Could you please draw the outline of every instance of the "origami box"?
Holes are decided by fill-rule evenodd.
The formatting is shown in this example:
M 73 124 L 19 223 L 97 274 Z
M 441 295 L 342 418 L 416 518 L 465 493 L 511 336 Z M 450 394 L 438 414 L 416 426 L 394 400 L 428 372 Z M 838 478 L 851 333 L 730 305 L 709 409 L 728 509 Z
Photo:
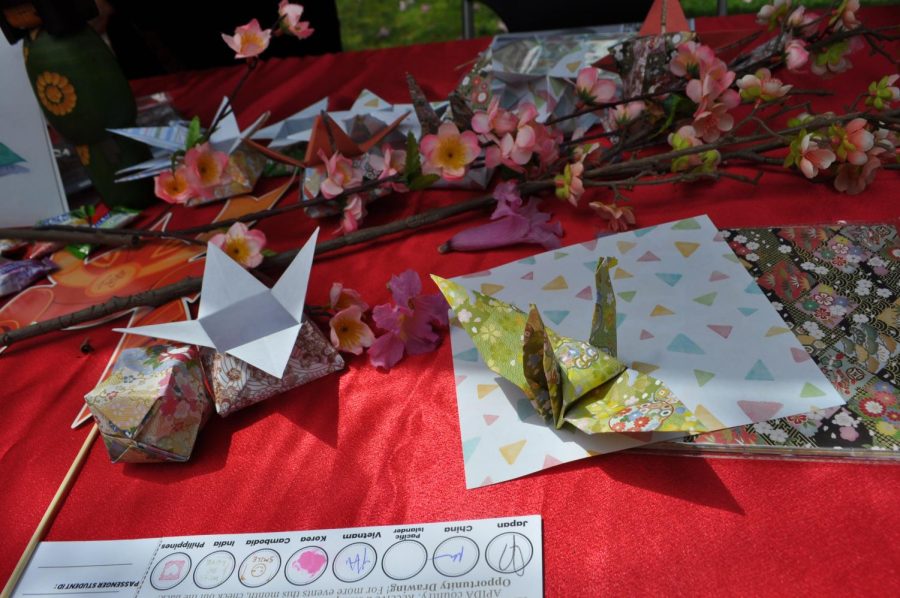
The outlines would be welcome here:
M 195 197 L 189 200 L 187 205 L 195 206 L 252 192 L 262 172 L 267 159 L 261 153 L 246 147 L 242 146 L 230 155 L 227 168 L 229 182 L 214 187 L 211 198 Z
M 304 321 L 282 378 L 277 378 L 231 355 L 206 348 L 201 349 L 201 361 L 206 372 L 211 394 L 218 414 L 224 417 L 234 412 L 344 368 L 344 360 L 314 323 Z
M 115 363 L 111 374 L 84 397 L 101 432 L 112 462 L 186 461 L 190 457 L 198 432 L 211 412 L 196 348 L 188 346 L 157 345 L 123 350 Z

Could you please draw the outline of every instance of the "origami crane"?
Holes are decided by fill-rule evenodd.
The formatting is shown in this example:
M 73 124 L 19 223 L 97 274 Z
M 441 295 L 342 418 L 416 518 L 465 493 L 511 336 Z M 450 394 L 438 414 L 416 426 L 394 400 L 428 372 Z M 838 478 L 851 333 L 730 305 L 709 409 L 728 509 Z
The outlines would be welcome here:
M 118 182 L 122 182 L 155 176 L 171 166 L 171 156 L 174 152 L 185 149 L 188 130 L 188 124 L 181 122 L 172 122 L 168 125 L 163 126 L 108 129 L 113 133 L 138 141 L 156 149 L 156 158 L 121 169 L 116 173 Z M 210 144 L 215 150 L 231 155 L 265 123 L 269 116 L 267 111 L 246 129 L 241 132 L 233 111 L 229 111 L 219 122 L 215 130 L 210 136 Z M 227 98 L 223 98 L 213 122 L 215 122 L 228 106 Z
M 368 90 L 363 90 L 348 110 L 327 112 L 338 128 L 356 142 L 363 142 L 392 123 L 397 122 L 394 129 L 402 141 L 411 132 L 417 138 L 421 137 L 421 130 L 415 118 L 407 118 L 414 107 L 410 104 L 392 104 Z M 266 146 L 275 150 L 302 142 L 310 142 L 317 119 L 327 108 L 329 99 L 325 98 L 280 121 L 259 130 L 252 135 L 252 139 L 258 142 L 269 140 Z M 433 108 L 439 111 L 445 110 L 447 105 L 445 101 L 432 103 Z
M 613 257 L 599 260 L 596 272 L 596 301 L 589 342 L 563 337 L 544 325 L 537 308 L 532 304 L 528 315 L 515 306 L 474 291 L 474 302 L 465 287 L 436 276 L 432 276 L 452 308 L 460 324 L 470 336 L 488 368 L 514 384 L 522 390 L 544 420 L 558 429 L 569 423 L 587 434 L 619 432 L 683 432 L 691 434 L 706 431 L 705 427 L 662 381 L 627 367 L 616 358 L 616 308 L 608 270 L 617 263 Z
M 317 228 L 273 288 L 269 289 L 214 245 L 208 245 L 198 317 L 194 320 L 120 329 L 115 331 L 177 341 L 211 348 L 238 358 L 277 378 L 281 379 L 301 328 L 304 303 L 318 232 Z
M 301 168 L 322 165 L 321 154 L 330 157 L 335 151 L 348 158 L 360 157 L 381 144 L 394 133 L 395 145 L 403 146 L 407 134 L 411 132 L 418 137 L 420 131 L 414 119 L 410 119 L 411 107 L 407 105 L 392 105 L 365 89 L 354 103 L 350 110 L 326 113 L 327 97 L 285 119 L 256 132 L 248 142 L 250 146 L 273 160 Z M 308 142 L 303 160 L 298 160 L 281 153 L 279 149 L 301 142 Z M 262 140 L 270 140 L 266 146 L 262 144 Z

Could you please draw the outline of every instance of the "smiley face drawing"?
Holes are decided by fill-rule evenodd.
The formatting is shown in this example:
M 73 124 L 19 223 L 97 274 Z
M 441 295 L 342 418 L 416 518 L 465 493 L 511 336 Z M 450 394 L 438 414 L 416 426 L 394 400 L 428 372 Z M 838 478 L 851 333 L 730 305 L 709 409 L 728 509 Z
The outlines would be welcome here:
M 239 571 L 239 580 L 242 585 L 251 588 L 261 587 L 271 581 L 279 571 L 281 564 L 281 557 L 276 551 L 269 549 L 262 549 L 254 552 L 247 556 L 241 564 Z

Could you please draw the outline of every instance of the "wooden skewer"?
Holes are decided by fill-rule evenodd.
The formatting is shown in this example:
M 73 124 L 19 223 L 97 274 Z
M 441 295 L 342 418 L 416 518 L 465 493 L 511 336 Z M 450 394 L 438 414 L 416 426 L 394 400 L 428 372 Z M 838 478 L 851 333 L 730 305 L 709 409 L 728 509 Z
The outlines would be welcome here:
M 99 433 L 98 426 L 94 424 L 47 509 L 25 549 L 5 587 L 0 594 L 0 598 L 10 598 L 21 576 L 24 572 L 34 552 L 52 524 L 61 505 L 71 488 L 89 453 L 91 448 Z

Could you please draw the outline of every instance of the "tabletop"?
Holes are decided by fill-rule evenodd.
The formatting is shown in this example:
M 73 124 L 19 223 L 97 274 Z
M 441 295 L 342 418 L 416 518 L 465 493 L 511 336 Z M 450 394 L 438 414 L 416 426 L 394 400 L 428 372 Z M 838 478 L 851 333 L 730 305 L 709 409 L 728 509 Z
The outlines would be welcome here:
M 375 368 L 363 357 L 349 357 L 347 369 L 206 426 L 188 463 L 111 465 L 102 443 L 97 442 L 48 534 L 47 540 L 88 540 L 315 529 L 537 514 L 543 517 L 545 592 L 548 596 L 605 595 L 699 595 L 725 589 L 739 595 L 897 594 L 900 589 L 900 466 L 823 461 L 724 459 L 622 453 L 578 461 L 515 480 L 474 490 L 465 489 L 449 338 L 434 352 L 406 358 L 388 373 Z M 4 432 L 0 436 L 0 580 L 8 577 L 88 431 L 68 426 L 101 374 L 120 336 L 107 324 L 93 328 L 55 333 L 12 346 L 0 356 Z M 445 98 L 488 39 L 481 39 L 265 62 L 256 69 L 236 105 L 242 123 L 270 109 L 274 122 L 327 95 L 332 109 L 345 109 L 364 87 L 389 101 L 408 102 L 404 73 L 411 72 L 431 99 Z M 732 181 L 642 188 L 631 194 L 640 227 L 706 213 L 720 227 L 823 223 L 839 221 L 879 222 L 898 217 L 897 172 L 882 172 L 864 194 L 850 197 L 792 175 L 772 172 L 756 187 Z M 322 304 L 335 280 L 356 289 L 374 305 L 388 300 L 387 279 L 405 269 L 452 278 L 536 254 L 535 246 L 518 246 L 481 253 L 439 255 L 437 247 L 458 231 L 484 218 L 473 214 L 322 256 L 313 267 L 307 301 Z M 169 90 L 178 110 L 209 120 L 221 97 L 241 77 L 240 67 L 134 81 L 136 94 Z M 871 81 L 897 70 L 881 57 L 860 54 L 851 71 L 824 82 L 809 74 L 789 77 L 800 88 L 824 85 L 837 95 L 812 99 L 818 111 L 848 103 Z M 429 191 L 390 196 L 372 205 L 366 225 L 380 224 L 473 195 L 474 191 Z M 606 229 L 604 222 L 559 201 L 546 207 L 564 224 L 564 245 L 591 240 Z M 277 251 L 301 245 L 317 223 L 296 213 L 260 223 Z M 208 222 L 218 208 L 172 209 L 172 227 Z M 752 26 L 752 16 L 697 20 L 699 32 Z M 897 23 L 900 7 L 863 12 L 862 17 Z M 87 336 L 95 350 L 87 355 L 78 349 Z M 329 238 L 336 223 L 324 222 L 323 233 Z

